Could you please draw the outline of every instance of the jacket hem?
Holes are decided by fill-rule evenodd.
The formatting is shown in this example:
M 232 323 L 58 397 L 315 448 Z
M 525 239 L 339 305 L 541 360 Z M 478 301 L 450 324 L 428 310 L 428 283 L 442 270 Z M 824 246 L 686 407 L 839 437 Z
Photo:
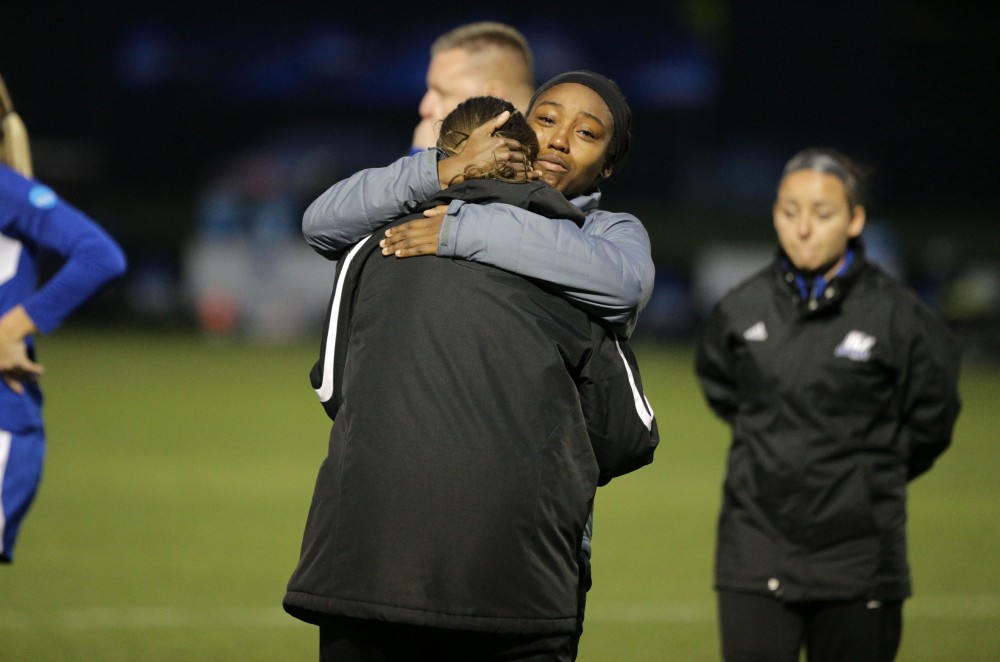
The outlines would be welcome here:
M 299 620 L 318 625 L 328 616 L 341 616 L 444 629 L 483 632 L 527 634 L 563 634 L 575 632 L 576 626 L 576 617 L 541 618 L 467 615 L 418 610 L 404 607 L 333 598 L 293 591 L 286 594 L 283 603 L 285 611 Z

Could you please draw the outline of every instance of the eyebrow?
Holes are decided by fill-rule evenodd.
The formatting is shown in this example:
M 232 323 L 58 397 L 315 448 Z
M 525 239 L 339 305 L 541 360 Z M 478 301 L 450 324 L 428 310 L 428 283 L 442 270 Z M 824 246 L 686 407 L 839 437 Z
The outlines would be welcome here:
M 587 111 L 581 111 L 580 113 L 592 119 L 599 124 L 602 128 L 606 128 L 605 123 L 597 116 Z M 548 105 L 555 106 L 559 108 L 564 108 L 563 104 L 553 101 L 543 101 L 536 104 L 536 107 L 544 106 Z

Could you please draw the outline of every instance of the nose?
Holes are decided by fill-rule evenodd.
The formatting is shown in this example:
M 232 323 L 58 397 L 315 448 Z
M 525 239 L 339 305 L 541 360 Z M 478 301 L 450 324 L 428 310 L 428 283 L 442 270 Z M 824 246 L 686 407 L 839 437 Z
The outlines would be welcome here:
M 550 133 L 548 143 L 550 147 L 558 151 L 566 153 L 569 153 L 568 129 L 564 127 L 554 127 Z
M 807 215 L 803 215 L 798 221 L 797 226 L 798 233 L 800 237 L 805 238 L 811 234 L 812 224 L 812 220 Z

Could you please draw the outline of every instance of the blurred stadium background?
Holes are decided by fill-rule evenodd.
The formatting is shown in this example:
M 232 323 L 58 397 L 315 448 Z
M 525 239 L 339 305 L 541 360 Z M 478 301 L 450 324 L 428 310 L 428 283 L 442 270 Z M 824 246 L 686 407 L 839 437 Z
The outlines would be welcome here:
M 598 507 L 596 582 L 583 660 L 716 660 L 709 559 L 726 433 L 702 405 L 690 373 L 689 341 L 703 312 L 728 285 L 767 258 L 773 245 L 769 208 L 779 170 L 790 154 L 807 145 L 833 145 L 876 169 L 868 239 L 876 255 L 952 323 L 966 348 L 965 400 L 955 448 L 914 490 L 911 528 L 918 598 L 908 609 L 902 661 L 1000 659 L 1000 580 L 994 408 L 1000 397 L 1000 189 L 997 185 L 997 8 L 968 10 L 956 3 L 846 0 L 836 2 L 696 0 L 608 5 L 559 1 L 481 10 L 452 3 L 126 2 L 95 0 L 6 4 L 0 20 L 0 70 L 32 136 L 37 175 L 111 231 L 130 255 L 131 273 L 40 346 L 49 397 L 50 461 L 36 510 L 26 523 L 18 564 L 0 571 L 0 660 L 312 659 L 315 633 L 280 613 L 280 596 L 295 556 L 315 470 L 325 450 L 326 424 L 306 381 L 332 266 L 304 249 L 297 230 L 304 205 L 326 186 L 362 167 L 384 165 L 406 151 L 421 94 L 429 44 L 441 31 L 470 20 L 497 19 L 517 25 L 534 45 L 538 81 L 572 67 L 600 70 L 618 81 L 635 109 L 634 152 L 605 192 L 606 208 L 634 211 L 650 230 L 658 272 L 657 288 L 637 331 L 639 353 L 666 439 L 654 465 L 605 489 Z
M 5 7 L 0 69 L 33 137 L 38 175 L 105 224 L 126 247 L 133 265 L 129 277 L 104 299 L 103 315 L 137 323 L 190 325 L 272 341 L 302 336 L 323 306 L 329 265 L 303 248 L 298 228 L 304 206 L 323 188 L 362 167 L 386 164 L 406 151 L 421 95 L 430 42 L 439 32 L 465 21 L 488 18 L 506 20 L 521 28 L 535 48 L 538 81 L 570 68 L 594 68 L 618 80 L 635 110 L 634 148 L 627 164 L 606 187 L 606 208 L 634 211 L 649 228 L 658 265 L 658 286 L 638 332 L 649 339 L 686 338 L 718 293 L 768 255 L 773 242 L 768 211 L 780 166 L 797 150 L 808 145 L 833 145 L 869 164 L 875 172 L 869 241 L 874 252 L 967 334 L 978 355 L 1000 352 L 1000 234 L 995 77 L 997 9 L 971 11 L 941 3 L 846 0 L 839 2 L 692 0 L 601 6 L 558 0 L 537 8 L 476 9 L 441 3 L 122 2 L 95 0 L 88 2 L 34 2 Z
M 279 603 L 295 563 L 316 472 L 326 452 L 328 422 L 305 377 L 315 357 L 315 344 L 208 343 L 197 335 L 74 328 L 44 340 L 50 449 L 39 498 L 23 528 L 16 564 L 0 569 L 0 661 L 12 662 L 162 662 L 238 660 L 273 662 L 316 659 L 317 631 L 285 615 Z M 663 436 L 654 463 L 601 489 L 597 495 L 594 547 L 595 584 L 589 600 L 580 662 L 710 662 L 718 660 L 711 567 L 727 432 L 700 401 L 687 348 L 656 343 L 636 346 L 647 390 Z M 904 640 L 899 662 L 991 662 L 1000 658 L 1000 522 L 995 413 L 1000 396 L 1000 372 L 971 364 L 960 385 L 965 405 L 953 448 L 911 490 L 909 522 L 915 596 L 905 607 Z

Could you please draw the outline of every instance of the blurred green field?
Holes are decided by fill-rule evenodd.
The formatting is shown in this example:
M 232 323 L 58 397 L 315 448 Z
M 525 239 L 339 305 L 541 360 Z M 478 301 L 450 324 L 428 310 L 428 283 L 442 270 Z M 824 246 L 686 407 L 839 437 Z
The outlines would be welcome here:
M 50 447 L 41 493 L 23 529 L 15 564 L 0 568 L 0 661 L 316 660 L 317 631 L 283 614 L 280 604 L 286 580 L 295 562 L 315 472 L 324 455 L 328 425 L 305 376 L 314 358 L 313 344 L 276 347 L 214 342 L 192 336 L 95 332 L 71 327 L 40 341 Z M 727 431 L 709 415 L 695 387 L 687 348 L 637 347 L 649 396 L 658 417 L 663 438 L 655 463 L 600 490 L 596 510 L 594 577 L 581 655 L 582 662 L 710 661 L 718 659 L 710 575 L 714 528 Z M 1000 660 L 1000 518 L 995 412 L 1000 402 L 1000 370 L 967 365 L 961 386 L 965 405 L 954 448 L 911 491 L 910 536 L 916 595 L 907 605 L 900 662 Z

